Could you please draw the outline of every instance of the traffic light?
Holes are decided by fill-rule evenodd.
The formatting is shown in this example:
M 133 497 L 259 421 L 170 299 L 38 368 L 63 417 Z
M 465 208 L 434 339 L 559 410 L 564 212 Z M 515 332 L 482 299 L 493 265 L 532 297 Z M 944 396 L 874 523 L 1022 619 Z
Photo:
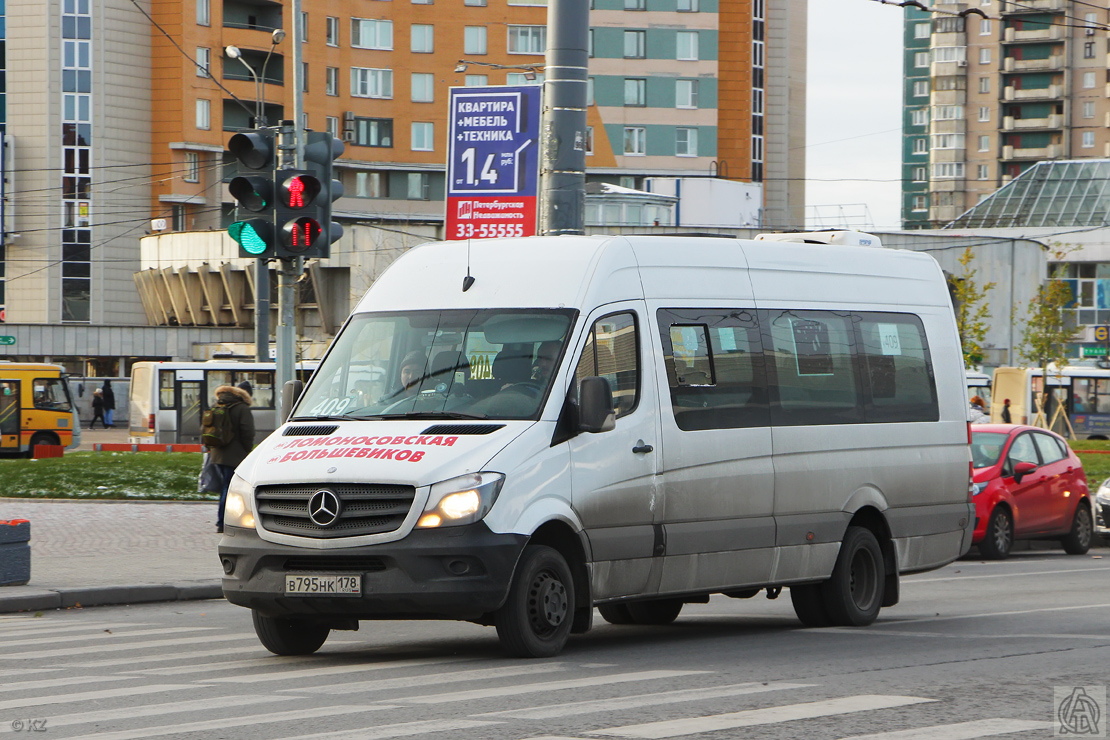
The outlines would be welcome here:
M 305 167 L 311 171 L 320 185 L 320 190 L 315 199 L 315 217 L 320 226 L 322 235 L 314 249 L 317 257 L 327 257 L 330 252 L 330 246 L 343 236 L 343 227 L 332 220 L 332 204 L 345 194 L 342 183 L 334 178 L 333 165 L 335 159 L 342 155 L 345 148 L 343 142 L 326 132 L 307 132 L 304 154 Z
M 275 173 L 276 208 L 275 221 L 277 257 L 284 258 L 327 256 L 326 244 L 322 244 L 323 227 L 320 219 L 318 201 L 323 186 L 315 174 L 307 170 L 283 169 Z
M 237 176 L 229 182 L 229 192 L 236 201 L 236 221 L 228 227 L 229 236 L 238 243 L 240 257 L 266 258 L 278 257 L 275 238 L 274 219 L 276 205 L 274 182 L 274 171 L 276 160 L 275 131 L 271 129 L 257 129 L 234 134 L 229 141 L 228 149 L 238 162 Z

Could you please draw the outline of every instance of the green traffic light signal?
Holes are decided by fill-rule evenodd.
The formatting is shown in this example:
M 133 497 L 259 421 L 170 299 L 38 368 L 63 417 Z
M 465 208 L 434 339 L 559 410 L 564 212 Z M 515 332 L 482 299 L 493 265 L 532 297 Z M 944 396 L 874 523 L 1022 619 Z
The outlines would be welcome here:
M 273 240 L 273 227 L 271 223 L 262 219 L 252 219 L 248 221 L 234 222 L 228 226 L 228 235 L 239 244 L 241 249 L 241 256 L 253 257 L 264 256 L 271 248 Z

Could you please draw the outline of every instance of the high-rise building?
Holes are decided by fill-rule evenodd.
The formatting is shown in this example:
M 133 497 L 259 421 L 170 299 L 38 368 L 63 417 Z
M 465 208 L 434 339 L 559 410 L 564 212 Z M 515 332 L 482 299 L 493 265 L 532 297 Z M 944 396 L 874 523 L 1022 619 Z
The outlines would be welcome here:
M 902 222 L 905 228 L 940 228 L 1041 160 L 1101 158 L 1110 155 L 1107 122 L 1110 110 L 1105 81 L 1107 9 L 1068 0 L 937 0 L 931 13 L 907 7 L 905 18 L 904 66 L 905 70 Z
M 0 349 L 6 355 L 55 359 L 82 373 L 96 357 L 99 374 L 125 374 L 130 358 L 189 357 L 195 344 L 252 340 L 242 320 L 219 327 L 222 306 L 199 309 L 211 292 L 183 277 L 201 261 L 173 239 L 174 253 L 157 254 L 158 279 L 140 279 L 139 238 L 150 232 L 217 232 L 234 217 L 226 183 L 232 171 L 226 145 L 232 132 L 253 126 L 260 117 L 271 125 L 293 117 L 292 45 L 301 37 L 304 118 L 294 124 L 339 136 L 347 146 L 336 168 L 347 194 L 334 205 L 338 221 L 426 233 L 443 222 L 448 89 L 456 85 L 542 84 L 547 10 L 545 0 L 418 0 L 303 2 L 295 19 L 288 0 L 5 0 L 0 5 L 7 87 L 0 120 L 11 141 L 0 270 L 8 325 L 33 325 L 35 339 Z M 805 45 L 805 0 L 595 0 L 591 12 L 587 179 L 638 188 L 650 177 L 714 177 L 761 185 L 765 227 L 800 227 L 803 222 Z M 239 264 L 237 277 L 215 273 L 226 295 L 253 284 Z M 173 312 L 152 310 L 158 292 Z M 330 270 L 352 269 L 333 259 Z M 335 250 L 352 249 L 346 236 Z

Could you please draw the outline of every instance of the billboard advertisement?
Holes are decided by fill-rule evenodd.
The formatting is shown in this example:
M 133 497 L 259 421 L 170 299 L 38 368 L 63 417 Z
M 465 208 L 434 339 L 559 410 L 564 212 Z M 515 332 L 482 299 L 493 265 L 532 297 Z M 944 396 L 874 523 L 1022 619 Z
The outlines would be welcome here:
M 520 86 L 459 87 L 450 89 L 449 110 L 449 152 L 447 170 L 446 239 L 487 238 L 511 236 L 531 236 L 536 234 L 540 146 L 541 85 Z

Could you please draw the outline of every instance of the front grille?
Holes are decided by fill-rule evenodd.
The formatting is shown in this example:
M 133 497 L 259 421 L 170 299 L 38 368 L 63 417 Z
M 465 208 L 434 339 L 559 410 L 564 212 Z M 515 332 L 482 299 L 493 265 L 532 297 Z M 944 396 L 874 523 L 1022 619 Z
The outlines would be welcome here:
M 392 532 L 399 528 L 411 509 L 415 495 L 414 486 L 377 484 L 336 483 L 259 486 L 255 494 L 257 508 L 262 526 L 271 532 L 318 538 L 338 538 Z M 342 504 L 339 518 L 335 524 L 323 528 L 311 520 L 308 509 L 309 498 L 324 487 L 336 493 Z
M 502 428 L 506 425 L 500 424 L 440 424 L 431 426 L 421 432 L 422 435 L 487 435 Z
M 385 570 L 386 565 L 383 559 L 376 557 L 359 557 L 322 556 L 318 557 L 306 557 L 290 558 L 285 561 L 284 570 L 292 572 L 303 571 L 309 572 L 316 571 L 344 571 L 377 572 Z
M 287 427 L 282 431 L 282 436 L 325 436 L 330 435 L 338 429 L 338 425 L 333 425 L 293 426 Z

